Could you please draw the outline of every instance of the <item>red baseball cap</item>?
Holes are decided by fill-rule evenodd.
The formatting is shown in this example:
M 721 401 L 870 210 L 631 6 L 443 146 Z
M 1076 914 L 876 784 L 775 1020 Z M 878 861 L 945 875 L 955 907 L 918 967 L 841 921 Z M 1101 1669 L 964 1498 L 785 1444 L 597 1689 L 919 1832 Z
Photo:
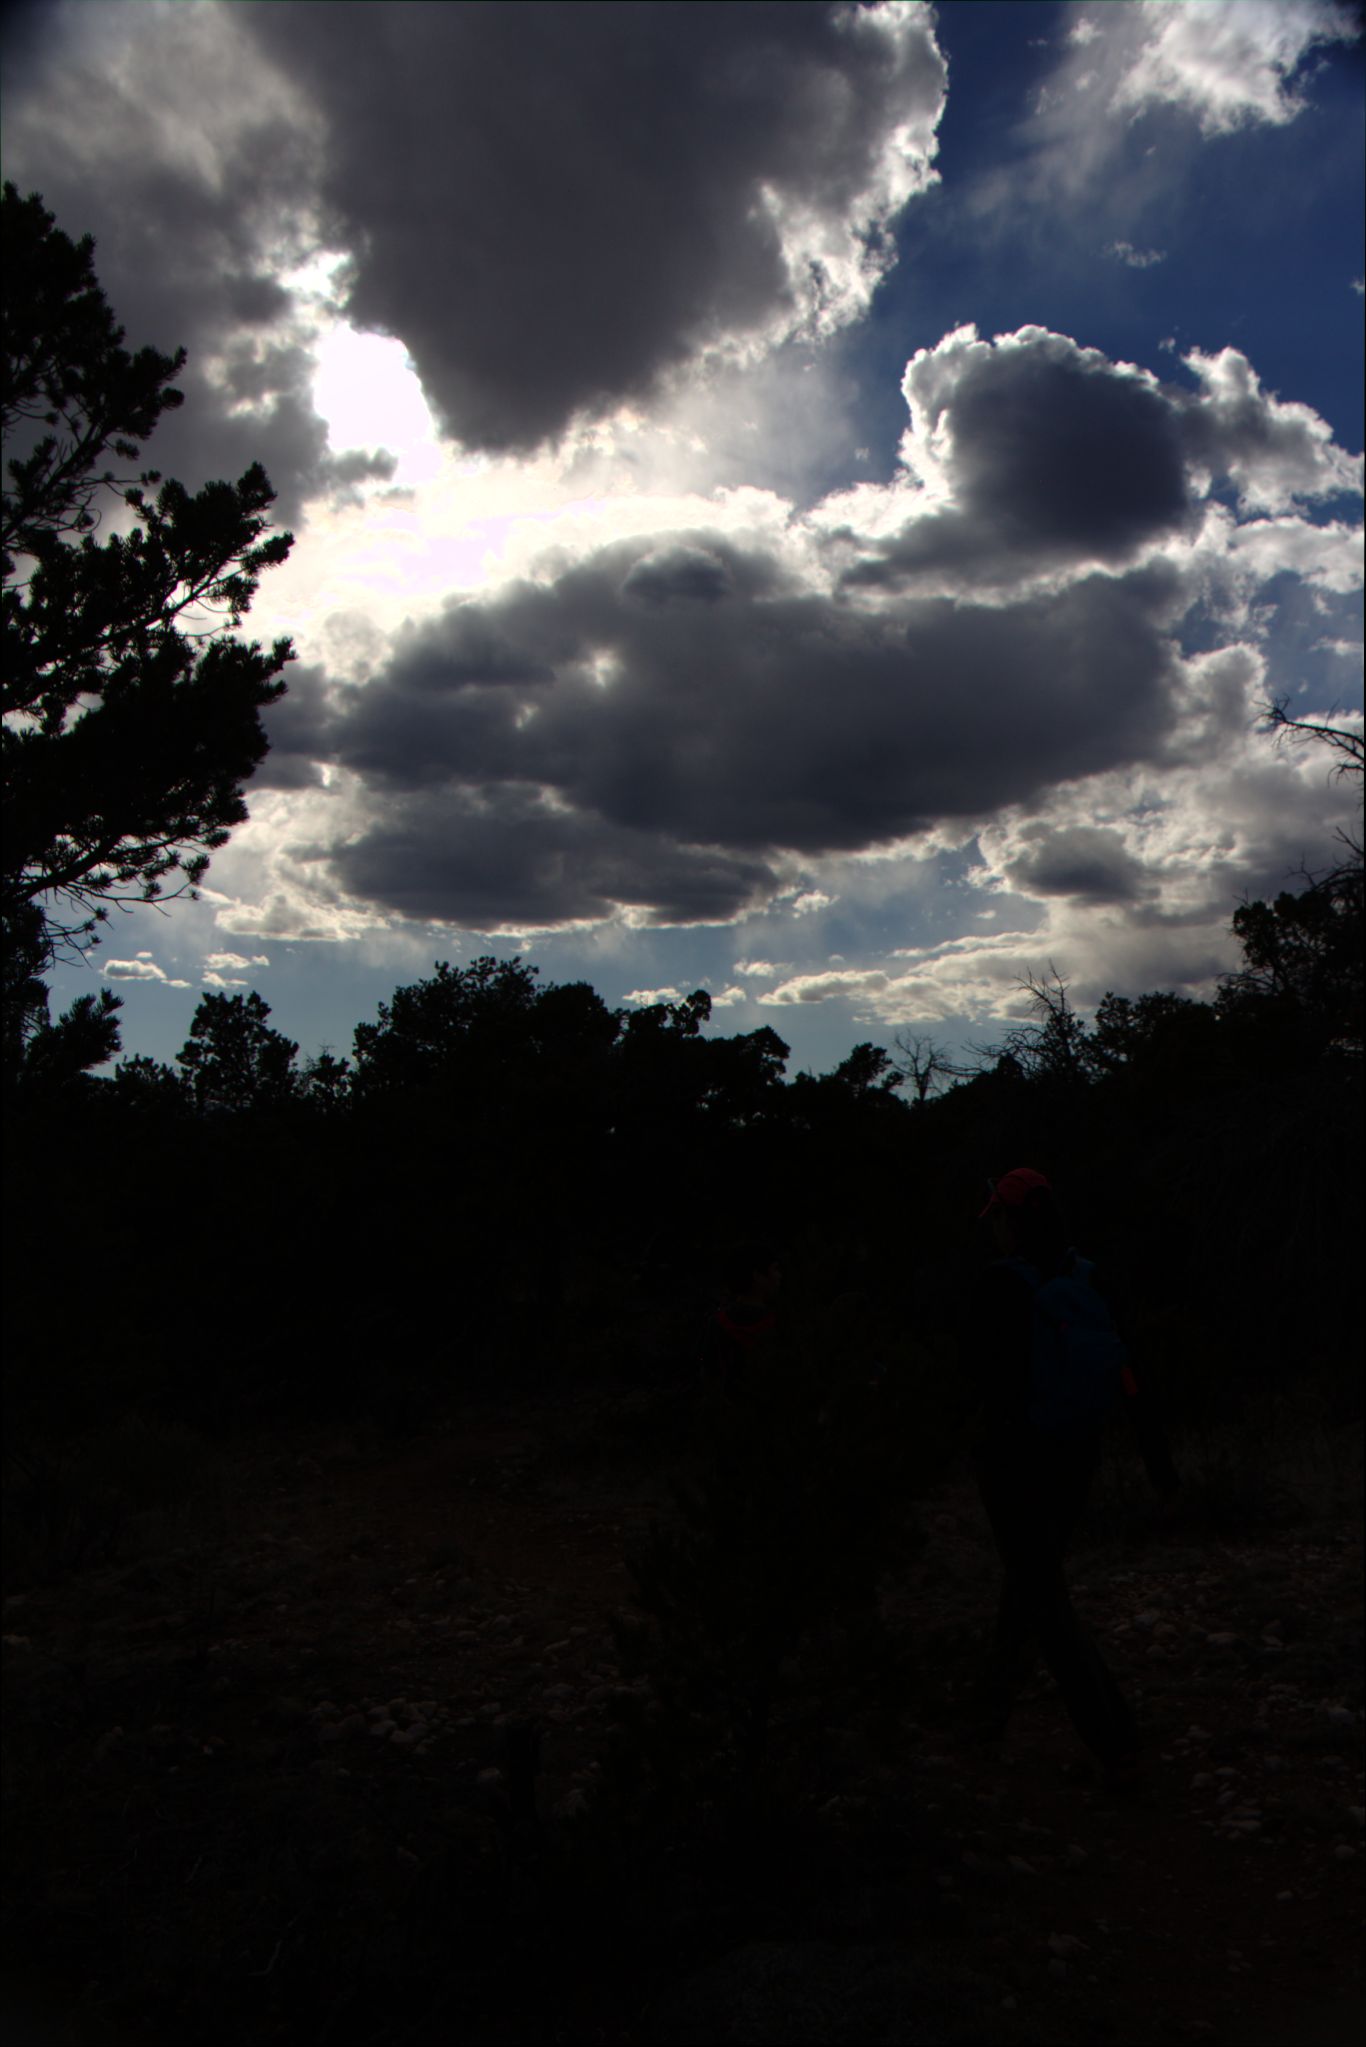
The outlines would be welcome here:
M 991 1185 L 991 1197 L 979 1216 L 979 1221 L 999 1208 L 1023 1206 L 1031 1194 L 1040 1190 L 1051 1192 L 1051 1184 L 1045 1176 L 1033 1169 L 1025 1167 L 1012 1169 Z

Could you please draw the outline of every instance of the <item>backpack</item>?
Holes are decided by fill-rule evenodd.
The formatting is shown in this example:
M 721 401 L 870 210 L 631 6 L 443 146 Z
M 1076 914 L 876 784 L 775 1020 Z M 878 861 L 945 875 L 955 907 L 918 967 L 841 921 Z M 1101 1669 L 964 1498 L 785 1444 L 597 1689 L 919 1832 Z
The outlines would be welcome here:
M 1045 1437 L 1072 1443 L 1095 1438 L 1115 1408 L 1123 1382 L 1127 1353 L 1104 1299 L 1091 1283 L 1094 1264 L 1073 1252 L 1066 1269 L 1045 1280 L 1035 1266 L 1020 1257 L 1000 1262 L 1028 1285 L 1033 1297 L 1030 1387 L 1027 1418 Z

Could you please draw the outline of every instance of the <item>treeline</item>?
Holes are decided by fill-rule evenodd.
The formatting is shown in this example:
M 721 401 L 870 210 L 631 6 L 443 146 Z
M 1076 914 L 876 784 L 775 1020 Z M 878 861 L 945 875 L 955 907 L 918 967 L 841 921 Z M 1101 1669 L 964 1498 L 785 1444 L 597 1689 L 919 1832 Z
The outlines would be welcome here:
M 1165 993 L 1105 999 L 1088 1022 L 1056 978 L 1031 984 L 1033 1016 L 964 1070 L 922 1041 L 858 1046 L 829 1074 L 786 1076 L 789 1049 L 773 1030 L 711 1035 L 709 996 L 614 1012 L 587 983 L 545 984 L 525 962 L 483 958 L 402 987 L 355 1031 L 351 1056 L 300 1060 L 259 994 L 204 996 L 173 1066 L 135 1056 L 94 1077 L 117 1018 L 89 998 L 11 1047 L 6 1171 L 10 1411 L 92 1422 L 147 1402 L 203 1425 L 348 1409 L 415 1423 L 454 1386 L 532 1379 L 686 1380 L 727 1249 L 749 1238 L 774 1245 L 785 1265 L 788 1320 L 849 1356 L 912 1361 L 930 1405 L 952 1391 L 955 1327 L 979 1252 L 973 1227 L 988 1177 L 1027 1161 L 1053 1176 L 1086 1249 L 1119 1269 L 1133 1300 L 1135 1335 L 1178 1418 L 1228 1414 L 1272 1389 L 1345 1417 L 1359 1402 L 1361 875 L 1360 864 L 1236 916 L 1245 962 L 1209 1005 Z

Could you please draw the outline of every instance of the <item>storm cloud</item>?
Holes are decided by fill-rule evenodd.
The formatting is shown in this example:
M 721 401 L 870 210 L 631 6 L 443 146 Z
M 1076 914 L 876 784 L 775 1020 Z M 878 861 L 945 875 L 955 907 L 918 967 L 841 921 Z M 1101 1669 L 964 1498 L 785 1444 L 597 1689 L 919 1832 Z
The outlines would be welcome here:
M 655 389 L 663 376 L 711 350 L 832 328 L 863 310 L 892 253 L 884 229 L 906 199 L 929 183 L 947 77 L 928 7 L 726 4 L 541 4 L 325 8 L 288 3 L 245 10 L 252 35 L 306 94 L 322 125 L 320 193 L 332 237 L 355 258 L 347 307 L 354 322 L 402 337 L 448 430 L 469 447 L 524 450 L 560 433 L 578 414 L 599 415 Z
M 967 326 L 911 359 L 902 384 L 911 417 L 902 445 L 902 462 L 915 491 L 908 500 L 909 517 L 899 536 L 847 572 L 850 583 L 896 583 L 941 569 L 997 580 L 1058 565 L 1129 562 L 1153 540 L 1185 525 L 1193 508 L 1183 453 L 1180 410 L 1152 377 L 1041 328 L 1027 328 L 987 343 Z
M 281 780 L 296 779 L 309 756 L 350 791 L 343 829 L 313 853 L 339 891 L 393 913 L 473 926 L 574 923 L 623 913 L 640 922 L 722 922 L 792 889 L 809 863 L 917 842 L 1032 807 L 1038 815 L 1001 863 L 1001 884 L 1022 896 L 1142 909 L 1154 888 L 1131 844 L 1095 818 L 1048 816 L 1058 792 L 1141 768 L 1159 777 L 1217 757 L 1246 726 L 1263 666 L 1239 641 L 1259 572 L 1238 550 L 1259 537 L 1282 562 L 1292 527 L 1308 548 L 1335 546 L 1336 526 L 1260 515 L 1266 503 L 1333 499 L 1355 472 L 1315 414 L 1264 392 L 1242 356 L 1188 359 L 1189 381 L 1173 385 L 1039 328 L 985 342 L 964 328 L 912 359 L 903 385 L 912 411 L 899 475 L 887 486 L 860 486 L 752 537 L 705 527 L 641 534 L 566 556 L 401 630 L 359 688 L 309 673 L 294 709 L 271 713 Z M 1234 506 L 1212 495 L 1232 480 Z
M 1163 577 L 1087 578 L 1060 596 L 979 610 L 929 599 L 870 614 L 836 597 L 793 588 L 776 563 L 756 563 L 715 534 L 704 548 L 727 595 L 708 586 L 667 606 L 640 596 L 641 547 L 622 543 L 591 556 L 547 589 L 521 584 L 488 602 L 463 604 L 406 640 L 387 670 L 342 700 L 317 733 L 334 765 L 358 779 L 376 805 L 375 821 L 334 856 L 343 886 L 395 909 L 467 922 L 574 919 L 649 904 L 665 921 L 726 917 L 778 886 L 786 855 L 858 850 L 1025 798 L 1053 782 L 1159 752 L 1170 722 L 1173 652 L 1160 622 L 1171 592 Z M 516 651 L 527 683 L 470 671 L 468 648 L 477 642 Z
M 185 408 L 158 431 L 157 465 L 192 485 L 264 460 L 290 521 L 309 499 L 392 473 L 380 449 L 333 457 L 311 395 L 317 337 L 336 313 L 405 343 L 446 432 L 469 448 L 524 450 L 640 398 L 703 357 L 754 355 L 794 335 L 825 335 L 863 311 L 894 256 L 889 226 L 909 198 L 930 184 L 947 78 L 928 6 L 816 4 L 461 4 L 154 6 L 144 0 L 56 1 L 22 16 L 7 37 L 4 94 L 7 175 L 40 192 L 68 234 L 94 233 L 100 282 L 134 345 L 188 348 Z

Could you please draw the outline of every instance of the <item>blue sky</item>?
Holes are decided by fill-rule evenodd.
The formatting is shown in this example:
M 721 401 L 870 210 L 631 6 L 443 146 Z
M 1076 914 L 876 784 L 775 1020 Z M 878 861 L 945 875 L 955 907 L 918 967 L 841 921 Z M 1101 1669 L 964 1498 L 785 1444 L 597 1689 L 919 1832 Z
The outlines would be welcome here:
M 1206 996 L 1235 959 L 1227 923 L 1236 904 L 1327 858 L 1347 799 L 1317 754 L 1270 744 L 1257 706 L 1283 692 L 1302 715 L 1361 716 L 1362 48 L 1358 11 L 1319 0 L 1122 0 L 1093 5 L 371 7 L 58 2 L 22 15 L 5 52 L 5 172 L 97 244 L 97 270 L 131 341 L 190 348 L 185 403 L 150 452 L 189 484 L 264 459 L 297 545 L 257 597 L 252 635 L 293 634 L 299 656 L 245 826 L 212 864 L 202 902 L 116 916 L 89 964 L 56 975 L 58 1002 L 102 979 L 125 997 L 125 1049 L 171 1056 L 204 989 L 256 987 L 303 1049 L 348 1049 L 353 1024 L 438 959 L 521 952 L 549 979 L 590 979 L 613 1004 L 708 986 L 719 1030 L 777 1028 L 800 1067 L 828 1068 L 859 1038 L 985 1042 L 1019 1013 L 1022 977 L 1055 964 L 1082 1003 L 1159 986 Z

